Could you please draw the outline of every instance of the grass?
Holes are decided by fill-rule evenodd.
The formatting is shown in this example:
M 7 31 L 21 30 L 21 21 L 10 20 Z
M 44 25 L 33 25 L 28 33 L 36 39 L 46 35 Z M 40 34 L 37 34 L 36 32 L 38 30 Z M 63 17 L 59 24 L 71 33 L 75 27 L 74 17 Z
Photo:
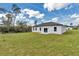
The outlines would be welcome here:
M 76 56 L 74 55 L 79 56 L 79 30 L 72 30 L 70 31 L 69 31 L 61 35 L 55 35 L 57 34 L 53 35 L 54 34 L 45 35 L 37 33 L 27 32 L 29 33 L 12 33 L 4 34 L 0 34 L 0 55 L 3 56 Z

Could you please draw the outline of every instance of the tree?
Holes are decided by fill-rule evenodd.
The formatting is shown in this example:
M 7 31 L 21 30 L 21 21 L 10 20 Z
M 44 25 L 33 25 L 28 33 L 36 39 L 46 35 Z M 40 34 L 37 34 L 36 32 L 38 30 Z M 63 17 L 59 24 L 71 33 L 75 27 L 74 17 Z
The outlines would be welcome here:
M 72 24 L 74 23 L 70 23 L 70 26 L 74 25 Z
M 8 10 L 7 10 L 4 8 L 0 8 L 0 12 L 4 13 L 3 14 L 7 12 L 9 13 L 4 16 L 6 17 L 2 16 L 2 23 L 5 25 L 6 29 L 4 30 L 8 30 L 9 33 L 10 27 L 11 26 L 13 25 L 14 28 L 15 24 L 15 21 L 16 17 L 20 12 L 21 14 L 20 8 L 15 4 L 13 4 L 12 7 L 12 11 Z
M 20 8 L 15 4 L 13 4 L 11 9 L 12 11 L 12 12 L 9 10 L 4 9 L 6 8 L 0 8 L 0 12 L 5 13 L 7 12 L 13 14 L 14 15 L 13 18 L 14 18 L 13 21 L 13 27 L 15 25 L 15 21 L 16 17 L 20 12 L 21 14 Z
M 27 23 L 28 22 L 21 20 L 23 21 L 19 20 L 15 23 L 17 24 L 16 28 L 17 27 L 16 29 L 18 29 L 18 31 L 22 32 L 26 32 L 28 30 Z
M 8 13 L 8 14 L 5 15 L 7 19 L 7 25 L 9 25 L 9 27 L 12 23 L 12 21 L 13 15 Z
M 7 31 L 9 32 L 10 27 L 12 24 L 12 19 L 13 15 L 8 13 L 8 14 L 5 15 L 5 17 L 2 17 L 2 21 L 5 27 L 7 27 Z
M 27 22 L 26 21 L 22 21 L 18 20 L 17 23 L 18 26 L 27 26 Z
M 14 15 L 14 19 L 13 24 L 15 24 L 15 20 L 17 15 L 20 13 L 21 13 L 20 8 L 15 4 L 12 5 L 12 10 Z
M 1 20 L 2 19 L 3 26 L 4 25 L 6 25 L 5 17 L 2 16 Z

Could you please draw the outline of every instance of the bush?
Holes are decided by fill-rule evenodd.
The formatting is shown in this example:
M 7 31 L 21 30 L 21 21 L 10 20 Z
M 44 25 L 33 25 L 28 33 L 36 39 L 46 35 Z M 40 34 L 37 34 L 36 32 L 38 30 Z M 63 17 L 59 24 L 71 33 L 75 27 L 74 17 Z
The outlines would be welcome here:
M 2 26 L 1 28 L 0 26 L 0 32 L 4 33 L 15 32 L 15 33 L 22 32 L 31 32 L 31 26 L 14 26 L 16 27 L 10 26 L 8 29 L 6 26 Z
M 8 28 L 6 27 L 0 27 L 0 31 L 3 33 L 8 33 Z
M 78 30 L 78 27 L 74 27 L 73 29 Z

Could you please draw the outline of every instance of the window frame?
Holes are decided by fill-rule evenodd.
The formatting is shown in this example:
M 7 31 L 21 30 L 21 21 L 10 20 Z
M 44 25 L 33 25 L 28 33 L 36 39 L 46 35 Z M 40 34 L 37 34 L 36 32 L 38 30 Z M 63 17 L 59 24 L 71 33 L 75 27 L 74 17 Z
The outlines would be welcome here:
M 54 27 L 54 32 L 57 32 L 57 27 Z
M 48 32 L 48 28 L 44 28 L 44 32 Z

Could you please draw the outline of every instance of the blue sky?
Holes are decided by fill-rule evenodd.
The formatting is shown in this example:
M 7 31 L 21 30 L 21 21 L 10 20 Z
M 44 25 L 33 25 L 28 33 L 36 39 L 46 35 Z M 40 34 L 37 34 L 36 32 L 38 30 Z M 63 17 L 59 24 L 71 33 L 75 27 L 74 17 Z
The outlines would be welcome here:
M 45 22 L 51 22 L 49 21 L 54 22 L 56 22 L 61 23 L 66 25 L 70 25 L 68 24 L 73 23 L 73 25 L 78 25 L 79 23 L 79 4 L 77 3 L 62 3 L 64 4 L 60 3 L 52 3 L 54 4 L 46 3 L 16 3 L 21 9 L 23 11 L 18 17 L 17 15 L 17 19 L 19 17 L 21 17 L 21 20 L 24 16 L 24 19 L 28 19 L 30 24 L 31 22 L 33 25 L 34 20 L 38 20 L 38 24 L 42 22 L 40 21 Z M 0 7 L 2 7 L 8 10 L 11 10 L 12 4 L 15 4 L 13 3 L 0 3 Z

